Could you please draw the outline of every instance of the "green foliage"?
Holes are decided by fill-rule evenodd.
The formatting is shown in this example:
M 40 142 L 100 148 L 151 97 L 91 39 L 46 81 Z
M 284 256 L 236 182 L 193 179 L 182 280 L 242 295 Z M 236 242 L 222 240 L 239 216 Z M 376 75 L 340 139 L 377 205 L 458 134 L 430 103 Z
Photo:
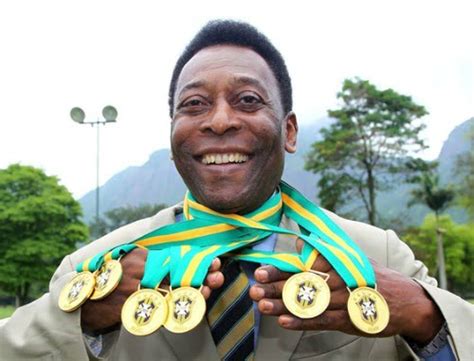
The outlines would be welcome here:
M 459 205 L 467 210 L 472 221 L 474 221 L 474 125 L 467 134 L 470 146 L 468 151 L 458 157 L 456 164 L 456 171 L 461 179 L 459 190 L 459 196 L 457 200 Z
M 405 170 L 405 160 L 411 153 L 426 148 L 423 142 L 418 136 L 424 125 L 416 124 L 415 120 L 427 114 L 425 108 L 414 103 L 411 97 L 399 94 L 392 89 L 380 90 L 367 81 L 357 79 L 345 79 L 341 93 L 336 96 L 343 102 L 339 109 L 328 111 L 329 115 L 336 120 L 328 127 L 321 130 L 322 140 L 314 143 L 311 150 L 307 155 L 305 169 L 321 175 L 318 185 L 320 189 L 319 196 L 322 201 L 322 206 L 334 210 L 343 206 L 356 197 L 361 199 L 366 210 L 368 222 L 375 225 L 377 212 L 375 204 L 376 190 L 390 188 L 392 176 Z
M 442 231 L 446 262 L 446 270 L 449 288 L 461 294 L 468 294 L 474 292 L 474 224 L 456 224 L 447 214 L 439 217 L 439 226 Z M 420 227 L 409 229 L 403 238 L 410 246 L 418 258 L 426 264 L 431 271 L 437 272 L 437 256 L 436 231 L 437 225 L 436 216 L 432 214 L 426 217 L 423 223 Z
M 0 170 L 0 289 L 15 295 L 20 303 L 26 302 L 32 286 L 43 288 L 47 287 L 48 282 L 58 264 L 63 257 L 75 249 L 76 243 L 87 240 L 88 232 L 87 227 L 80 221 L 81 209 L 79 204 L 64 186 L 60 185 L 56 177 L 46 175 L 42 170 L 31 167 L 14 164 L 5 169 Z
M 128 206 L 116 208 L 104 213 L 105 217 L 101 217 L 90 224 L 90 234 L 97 238 L 114 230 L 125 225 L 144 218 L 152 216 L 159 212 L 161 210 L 167 207 L 165 204 L 145 204 L 138 206 Z
M 4 318 L 7 318 L 11 316 L 15 310 L 15 307 L 11 306 L 0 306 L 0 320 Z
M 412 197 L 409 203 L 409 206 L 417 203 L 425 205 L 438 215 L 448 207 L 454 199 L 455 195 L 454 191 L 450 186 L 442 187 L 440 183 L 439 175 L 435 171 L 437 166 L 437 162 L 427 162 L 420 159 L 414 159 L 407 163 L 407 168 L 411 171 L 410 176 L 408 181 L 418 185 L 418 187 L 412 190 L 411 193 Z

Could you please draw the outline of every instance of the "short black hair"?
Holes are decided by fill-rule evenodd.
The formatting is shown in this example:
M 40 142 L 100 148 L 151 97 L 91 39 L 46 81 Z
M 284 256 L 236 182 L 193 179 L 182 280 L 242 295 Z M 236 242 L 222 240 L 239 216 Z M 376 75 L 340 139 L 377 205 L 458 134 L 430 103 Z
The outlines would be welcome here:
M 187 46 L 177 61 L 174 68 L 169 89 L 169 104 L 170 116 L 173 117 L 174 99 L 174 94 L 176 90 L 176 83 L 183 68 L 188 61 L 197 53 L 204 48 L 216 45 L 235 45 L 249 48 L 256 52 L 266 61 L 273 73 L 278 83 L 280 92 L 281 101 L 285 114 L 292 110 L 292 91 L 291 80 L 284 59 L 280 53 L 269 40 L 269 39 L 250 24 L 243 22 L 231 20 L 214 20 L 207 23 L 195 36 Z

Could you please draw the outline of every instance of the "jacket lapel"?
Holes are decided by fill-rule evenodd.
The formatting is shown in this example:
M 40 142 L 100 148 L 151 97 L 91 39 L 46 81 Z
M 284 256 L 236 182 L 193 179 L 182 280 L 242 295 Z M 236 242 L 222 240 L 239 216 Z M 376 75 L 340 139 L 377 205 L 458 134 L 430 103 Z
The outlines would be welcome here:
M 294 331 L 285 329 L 278 325 L 278 318 L 273 316 L 262 316 L 260 324 L 256 353 L 256 360 L 289 360 L 295 349 L 304 331 Z M 275 246 L 275 252 L 296 252 L 295 241 L 294 236 L 283 235 L 279 234 Z M 292 221 L 283 214 L 281 227 L 295 231 L 299 231 L 297 224 Z

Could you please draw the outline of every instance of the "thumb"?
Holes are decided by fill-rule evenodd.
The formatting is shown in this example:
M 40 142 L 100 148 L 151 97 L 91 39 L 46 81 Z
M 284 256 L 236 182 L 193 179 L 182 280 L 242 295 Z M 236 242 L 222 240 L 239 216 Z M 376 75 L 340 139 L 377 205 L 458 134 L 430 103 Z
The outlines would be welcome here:
M 304 241 L 300 238 L 297 238 L 296 243 L 296 248 L 298 253 L 301 253 L 302 249 L 304 245 Z

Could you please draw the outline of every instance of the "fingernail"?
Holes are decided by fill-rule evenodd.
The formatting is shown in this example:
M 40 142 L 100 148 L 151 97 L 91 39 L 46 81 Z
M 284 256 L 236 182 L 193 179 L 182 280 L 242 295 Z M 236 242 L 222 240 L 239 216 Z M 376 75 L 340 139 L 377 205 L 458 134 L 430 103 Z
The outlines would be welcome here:
M 280 322 L 282 326 L 290 326 L 293 320 L 294 319 L 290 316 L 286 315 L 282 315 L 281 317 L 280 315 Z
M 260 281 L 267 281 L 269 275 L 267 271 L 263 269 L 257 269 L 255 274 L 257 279 Z
M 253 286 L 253 293 L 256 299 L 261 299 L 265 296 L 265 292 L 264 289 L 258 286 Z
M 272 307 L 272 304 L 271 303 L 267 301 L 263 301 L 263 310 L 266 311 L 271 311 Z

